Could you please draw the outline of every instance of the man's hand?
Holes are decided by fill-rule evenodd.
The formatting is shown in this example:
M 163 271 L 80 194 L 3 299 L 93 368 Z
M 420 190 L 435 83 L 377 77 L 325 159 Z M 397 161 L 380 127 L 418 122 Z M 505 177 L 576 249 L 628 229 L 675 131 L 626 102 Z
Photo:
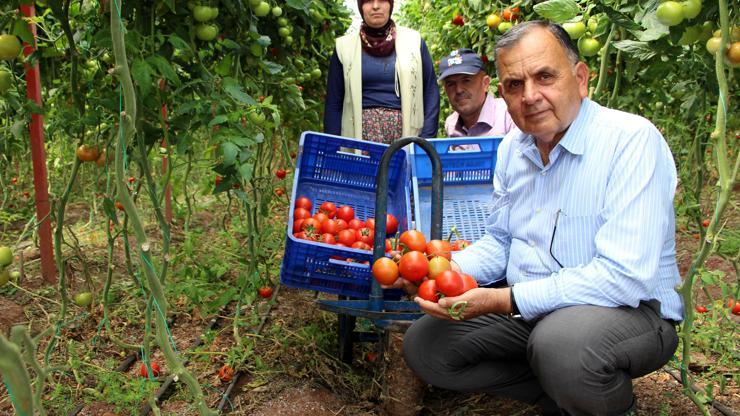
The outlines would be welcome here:
M 459 309 L 463 305 L 459 302 L 465 302 L 463 310 L 458 309 L 458 311 L 459 320 L 468 320 L 483 315 L 493 313 L 498 313 L 502 314 L 511 313 L 512 309 L 510 302 L 510 288 L 475 288 L 459 296 L 453 297 L 447 297 L 440 299 L 438 303 L 425 300 L 417 296 L 414 300 L 421 308 L 426 313 L 440 319 L 455 320 L 451 314 L 451 308 L 455 305 Z
M 402 289 L 406 293 L 410 295 L 416 295 L 418 292 L 418 288 L 421 283 L 420 281 L 418 285 L 407 280 L 403 278 L 399 277 L 393 284 L 389 285 L 381 285 L 381 288 L 386 289 Z

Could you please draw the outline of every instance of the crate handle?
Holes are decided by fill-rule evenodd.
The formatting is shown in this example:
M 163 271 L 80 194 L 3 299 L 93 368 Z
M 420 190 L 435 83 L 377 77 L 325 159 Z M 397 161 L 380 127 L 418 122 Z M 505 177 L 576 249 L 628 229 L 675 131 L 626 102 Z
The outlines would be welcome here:
M 369 159 L 370 157 L 366 150 L 346 147 L 342 146 L 336 153 L 341 154 Z
M 355 262 L 350 262 L 343 260 L 334 259 L 330 258 L 328 263 L 334 264 L 359 268 L 364 268 L 369 269 L 371 266 L 368 264 L 361 263 Z
M 479 153 L 482 151 L 479 144 L 471 143 L 473 144 L 469 144 L 457 145 L 453 144 L 448 146 L 446 153 Z M 470 148 L 463 148 L 468 147 Z

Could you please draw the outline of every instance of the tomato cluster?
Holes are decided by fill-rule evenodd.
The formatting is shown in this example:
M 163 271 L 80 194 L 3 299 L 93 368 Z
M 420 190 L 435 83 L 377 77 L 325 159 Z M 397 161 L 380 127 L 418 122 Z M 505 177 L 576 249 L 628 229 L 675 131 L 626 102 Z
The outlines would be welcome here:
M 292 233 L 296 238 L 371 251 L 375 233 L 375 218 L 368 218 L 364 220 L 355 217 L 354 208 L 348 205 L 337 206 L 334 202 L 324 201 L 313 214 L 312 209 L 313 205 L 311 200 L 304 196 L 296 198 L 294 206 Z M 386 214 L 386 234 L 394 235 L 398 229 L 398 220 L 393 214 Z
M 453 271 L 450 262 L 452 252 L 463 249 L 471 243 L 465 240 L 458 240 L 451 244 L 448 240 L 433 239 L 427 242 L 423 234 L 416 230 L 409 230 L 401 234 L 398 240 L 388 240 L 386 248 L 389 257 L 383 257 L 378 259 L 373 263 L 372 272 L 375 279 L 383 285 L 392 285 L 399 277 L 416 284 L 421 283 L 418 295 L 424 299 L 436 302 L 442 296 L 457 296 L 477 286 L 476 280 L 469 275 Z

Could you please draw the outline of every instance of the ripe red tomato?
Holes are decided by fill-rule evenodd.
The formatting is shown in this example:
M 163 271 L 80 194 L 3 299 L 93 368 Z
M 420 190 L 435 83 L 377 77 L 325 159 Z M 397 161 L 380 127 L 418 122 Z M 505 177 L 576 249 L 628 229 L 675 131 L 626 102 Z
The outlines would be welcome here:
M 464 283 L 462 278 L 459 273 L 451 270 L 441 272 L 436 278 L 437 288 L 442 294 L 448 297 L 453 297 L 464 293 Z
M 294 213 L 293 216 L 294 220 L 301 219 L 306 219 L 311 217 L 310 211 L 304 208 L 298 207 L 294 209 Z
M 350 229 L 346 229 L 338 232 L 338 239 L 339 243 L 349 247 L 356 241 L 356 230 Z
M 503 20 L 508 21 L 513 21 L 517 19 L 520 11 L 520 7 L 515 7 L 511 8 L 505 8 L 502 14 L 502 16 Z
M 285 190 L 282 188 L 276 188 L 274 192 L 277 197 L 281 197 L 285 194 Z
M 417 251 L 410 251 L 402 256 L 399 265 L 399 272 L 402 277 L 411 282 L 420 282 L 428 273 L 429 262 L 424 253 Z
M 220 184 L 222 181 L 222 177 L 220 176 L 216 176 L 214 181 L 215 185 L 216 186 L 220 185 Z
M 702 221 L 702 225 L 705 229 L 706 228 L 710 225 L 710 220 L 708 219 L 706 219 Z
M 230 365 L 226 364 L 220 368 L 219 371 L 218 375 L 221 382 L 226 383 L 231 382 L 234 376 L 235 372 L 235 370 Z
M 365 223 L 357 218 L 353 218 L 352 220 L 348 221 L 348 228 L 356 230 L 365 227 Z
M 99 153 L 97 148 L 93 146 L 91 147 L 84 144 L 79 146 L 76 151 L 76 155 L 81 162 L 88 162 L 95 161 L 99 158 Z
M 375 225 L 375 219 L 373 218 L 367 218 L 365 221 L 365 227 L 369 228 L 373 230 L 376 228 Z
M 329 233 L 324 233 L 319 237 L 319 241 L 328 244 L 332 244 L 332 245 L 336 244 L 336 240 L 333 234 Z
M 310 213 L 312 206 L 311 200 L 306 197 L 300 197 L 296 199 L 294 206 L 297 208 L 303 208 L 309 211 Z
M 698 313 L 704 313 L 708 312 L 708 310 L 705 306 L 699 305 L 700 306 L 696 306 L 696 308 L 695 308 Z
M 328 219 L 322 223 L 322 225 L 321 229 L 322 233 L 326 233 L 330 234 L 335 235 L 339 232 L 336 220 L 330 219 Z
M 374 262 L 372 268 L 372 274 L 379 283 L 383 285 L 390 285 L 396 281 L 399 275 L 399 269 L 397 264 L 389 258 L 385 257 L 381 257 Z
M 336 213 L 336 217 L 343 220 L 347 222 L 349 222 L 353 219 L 355 214 L 353 208 L 350 206 L 345 205 L 338 208 Z
M 302 227 L 301 225 L 303 231 L 304 231 L 308 234 L 313 234 L 319 232 L 321 228 L 321 224 L 317 219 L 313 218 L 308 218 L 303 221 Z
M 368 250 L 368 251 L 372 250 L 372 247 L 368 244 L 362 241 L 354 241 L 356 242 L 352 243 L 351 248 L 363 250 Z
M 286 173 L 287 173 L 285 169 L 277 169 L 275 172 L 275 176 L 280 179 L 284 179 L 286 177 Z
M 159 364 L 151 360 L 150 365 L 153 377 L 158 377 L 161 370 L 161 368 Z M 140 367 L 139 373 L 141 377 L 148 377 L 148 371 L 147 367 L 145 363 L 142 363 Z
M 452 21 L 452 24 L 458 26 L 463 26 L 464 24 L 464 19 L 462 15 L 456 14 L 458 15 L 455 15 Z
M 388 234 L 395 235 L 398 229 L 398 222 L 397 218 L 393 215 L 391 214 L 387 214 L 386 217 L 386 234 Z
M 319 209 L 319 211 L 324 213 L 330 218 L 334 218 L 336 214 L 337 210 L 337 208 L 335 204 L 331 202 L 327 201 L 323 203 L 322 203 Z
M 469 274 L 465 273 L 459 273 L 463 280 L 463 288 L 464 292 L 463 293 L 478 287 L 477 281 Z
M 408 230 L 401 234 L 399 241 L 404 246 L 406 250 L 411 251 L 415 251 L 424 252 L 426 248 L 426 240 L 424 236 L 420 231 L 416 230 Z
M 317 220 L 320 224 L 322 224 L 329 219 L 329 216 L 323 212 L 317 212 L 317 213 L 313 215 L 313 218 Z
M 293 224 L 292 231 L 295 233 L 300 232 L 304 219 L 295 219 Z
M 452 250 L 454 251 L 458 251 L 463 250 L 472 244 L 469 240 L 457 240 L 456 241 L 452 243 Z
M 732 314 L 738 316 L 740 316 L 740 302 L 736 302 L 732 309 Z
M 271 297 L 273 293 L 273 288 L 269 286 L 263 286 L 258 289 L 258 295 L 263 298 L 267 298 L 266 299 Z
M 120 201 L 116 201 L 115 204 L 114 204 L 117 209 L 121 211 L 125 211 L 125 207 L 124 206 Z
M 444 240 L 430 240 L 426 245 L 426 252 L 430 257 L 439 256 L 446 258 L 447 260 L 451 260 L 451 256 L 452 246 L 448 241 Z
M 348 228 L 348 223 L 344 219 L 338 218 L 334 220 L 336 222 L 337 228 L 337 233 Z
M 437 284 L 436 280 L 426 280 L 419 286 L 418 291 L 418 296 L 424 299 L 435 303 L 439 301 L 440 296 L 437 288 Z
M 369 245 L 372 245 L 374 241 L 373 230 L 367 227 L 364 227 L 354 231 L 356 231 L 356 241 L 361 241 Z

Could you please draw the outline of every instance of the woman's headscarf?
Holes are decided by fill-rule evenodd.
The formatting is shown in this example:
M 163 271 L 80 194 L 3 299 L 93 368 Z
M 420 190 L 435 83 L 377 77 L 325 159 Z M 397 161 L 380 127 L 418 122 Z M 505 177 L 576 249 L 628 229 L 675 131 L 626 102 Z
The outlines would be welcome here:
M 388 56 L 394 51 L 396 34 L 396 29 L 394 21 L 390 17 L 388 21 L 382 28 L 373 28 L 366 24 L 364 16 L 362 12 L 362 5 L 369 0 L 358 0 L 358 9 L 364 21 L 360 24 L 360 33 L 362 48 L 370 55 L 381 57 Z M 392 14 L 393 8 L 393 0 L 385 0 L 390 2 L 390 11 Z

